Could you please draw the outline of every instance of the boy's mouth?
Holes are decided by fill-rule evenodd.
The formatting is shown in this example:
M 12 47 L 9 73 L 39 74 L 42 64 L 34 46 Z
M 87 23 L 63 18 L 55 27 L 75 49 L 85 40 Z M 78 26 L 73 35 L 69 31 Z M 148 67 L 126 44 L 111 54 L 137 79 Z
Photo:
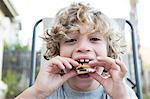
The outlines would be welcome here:
M 92 60 L 88 59 L 80 59 L 76 61 L 80 64 L 79 66 L 75 68 L 76 71 L 82 78 L 83 76 L 86 77 L 84 76 L 89 77 L 88 73 L 91 73 L 96 71 L 96 68 L 92 66 L 88 65 L 88 63 Z

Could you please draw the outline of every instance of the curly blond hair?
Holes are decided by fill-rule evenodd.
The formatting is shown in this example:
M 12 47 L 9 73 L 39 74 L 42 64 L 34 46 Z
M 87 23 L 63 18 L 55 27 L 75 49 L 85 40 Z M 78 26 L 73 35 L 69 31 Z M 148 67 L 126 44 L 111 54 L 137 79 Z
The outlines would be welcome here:
M 89 4 L 78 3 L 74 3 L 67 7 L 62 9 L 57 13 L 52 27 L 51 30 L 46 30 L 44 34 L 44 39 L 46 42 L 46 52 L 44 56 L 45 59 L 49 59 L 54 56 L 59 55 L 59 43 L 61 38 L 67 37 L 67 33 L 68 33 L 79 30 L 79 24 L 83 23 L 89 25 L 93 32 L 96 31 L 100 32 L 104 37 L 106 40 L 108 44 L 108 56 L 113 58 L 116 59 L 121 57 L 119 56 L 125 52 L 126 45 L 124 41 L 122 32 L 121 30 L 114 20 L 109 18 L 101 12 L 89 6 Z

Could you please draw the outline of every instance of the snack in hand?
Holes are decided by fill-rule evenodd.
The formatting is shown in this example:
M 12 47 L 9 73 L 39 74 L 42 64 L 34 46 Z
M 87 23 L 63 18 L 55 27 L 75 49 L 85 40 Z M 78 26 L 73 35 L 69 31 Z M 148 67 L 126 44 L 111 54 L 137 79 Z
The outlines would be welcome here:
M 96 68 L 91 66 L 87 64 L 81 64 L 80 66 L 76 67 L 76 71 L 78 74 L 82 74 L 91 73 L 96 71 Z

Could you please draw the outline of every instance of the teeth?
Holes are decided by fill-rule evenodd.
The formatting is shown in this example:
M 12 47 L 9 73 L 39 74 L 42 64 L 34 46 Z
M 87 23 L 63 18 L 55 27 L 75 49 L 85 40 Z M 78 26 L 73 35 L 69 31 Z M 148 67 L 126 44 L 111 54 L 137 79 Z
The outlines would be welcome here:
M 80 59 L 79 61 L 83 63 L 84 61 L 84 59 Z
M 83 60 L 86 62 L 87 62 L 91 61 L 88 59 Z
M 87 59 L 80 59 L 79 62 L 82 63 L 87 63 L 91 60 Z

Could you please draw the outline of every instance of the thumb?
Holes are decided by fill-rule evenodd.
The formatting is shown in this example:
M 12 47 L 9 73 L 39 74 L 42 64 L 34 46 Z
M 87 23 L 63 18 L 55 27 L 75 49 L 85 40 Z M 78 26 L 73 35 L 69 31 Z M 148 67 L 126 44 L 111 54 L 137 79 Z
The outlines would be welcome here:
M 96 73 L 90 73 L 90 76 L 96 80 L 102 85 L 104 85 L 104 82 L 105 80 L 102 76 L 95 72 Z

